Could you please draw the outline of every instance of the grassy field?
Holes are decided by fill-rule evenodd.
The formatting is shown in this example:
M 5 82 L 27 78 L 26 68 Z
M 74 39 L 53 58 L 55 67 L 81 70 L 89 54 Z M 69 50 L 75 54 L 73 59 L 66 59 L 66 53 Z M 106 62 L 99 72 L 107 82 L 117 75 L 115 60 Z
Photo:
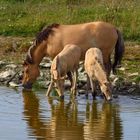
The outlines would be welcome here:
M 119 28 L 123 33 L 126 40 L 140 42 L 140 4 L 139 0 L 110 0 L 104 1 L 106 0 L 0 0 L 0 35 L 11 36 L 34 36 L 44 25 L 48 25 L 54 23 L 67 24 L 71 24 L 87 22 L 95 21 L 100 20 L 109 22 L 113 24 Z

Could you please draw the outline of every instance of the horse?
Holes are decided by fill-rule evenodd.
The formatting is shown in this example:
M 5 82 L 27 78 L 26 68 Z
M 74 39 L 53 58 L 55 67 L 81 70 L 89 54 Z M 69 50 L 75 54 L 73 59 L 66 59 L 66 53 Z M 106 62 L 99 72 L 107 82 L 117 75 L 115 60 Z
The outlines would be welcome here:
M 68 72 L 72 72 L 72 81 L 71 86 L 72 84 L 71 91 L 73 95 L 76 95 L 76 91 L 77 77 L 77 71 L 81 55 L 81 48 L 76 45 L 70 44 L 67 45 L 63 47 L 65 48 L 53 59 L 51 66 L 51 82 L 48 88 L 48 90 L 46 96 L 49 96 L 53 86 L 55 83 L 57 90 L 57 92 L 60 98 L 63 99 L 64 97 L 63 92 L 64 94 L 64 82 L 66 75 Z M 73 60 L 74 58 L 74 62 Z
M 106 74 L 103 62 L 103 58 L 101 50 L 98 48 L 92 48 L 88 49 L 85 55 L 85 61 L 84 63 L 85 71 L 87 74 L 90 80 L 91 87 L 92 91 L 93 98 L 97 97 L 96 96 L 95 87 L 95 80 L 98 80 L 101 90 L 105 96 L 106 100 L 111 100 L 111 85 L 107 77 L 107 74 Z M 87 96 L 88 98 L 88 94 L 87 92 Z
M 92 22 L 79 24 L 69 25 L 53 24 L 46 27 L 41 30 L 37 35 L 35 40 L 33 44 L 28 50 L 26 58 L 24 61 L 23 66 L 23 77 L 22 84 L 25 89 L 31 89 L 32 85 L 39 75 L 39 65 L 43 58 L 45 57 L 49 57 L 52 59 L 59 53 L 63 50 L 64 46 L 68 44 L 73 44 L 78 45 L 81 49 L 81 56 L 80 60 L 84 60 L 85 54 L 85 53 L 88 49 L 96 46 L 96 47 L 101 49 L 103 55 L 103 59 L 105 67 L 105 69 L 109 77 L 109 75 L 112 67 L 110 57 L 114 49 L 115 49 L 114 59 L 113 70 L 115 73 L 115 69 L 117 65 L 121 62 L 124 52 L 124 44 L 123 37 L 119 30 L 115 27 L 112 24 L 100 21 L 96 21 L 98 22 Z

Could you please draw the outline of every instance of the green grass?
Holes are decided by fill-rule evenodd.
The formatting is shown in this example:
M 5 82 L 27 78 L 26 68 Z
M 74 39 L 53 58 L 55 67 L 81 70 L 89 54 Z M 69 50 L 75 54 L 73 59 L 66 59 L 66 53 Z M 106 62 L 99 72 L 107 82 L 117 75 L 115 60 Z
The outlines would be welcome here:
M 33 36 L 39 31 L 42 26 L 52 24 L 52 23 L 69 24 L 88 22 L 100 20 L 109 22 L 113 24 L 119 28 L 123 33 L 126 40 L 136 41 L 140 42 L 140 4 L 139 0 L 116 0 L 118 1 L 112 0 L 105 1 L 101 0 L 99 1 L 97 0 L 0 0 L 0 35 L 11 36 Z

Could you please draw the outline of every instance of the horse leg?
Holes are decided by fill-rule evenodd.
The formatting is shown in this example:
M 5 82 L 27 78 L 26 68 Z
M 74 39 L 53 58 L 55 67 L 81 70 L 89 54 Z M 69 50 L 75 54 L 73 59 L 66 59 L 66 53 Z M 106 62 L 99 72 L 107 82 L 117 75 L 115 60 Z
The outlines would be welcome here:
M 96 91 L 95 81 L 93 81 L 93 79 L 87 75 L 87 88 L 85 89 L 87 89 L 86 93 L 86 97 L 88 100 L 88 94 L 91 87 L 91 91 L 92 93 L 93 99 L 96 99 L 97 92 Z
M 52 78 L 51 77 L 51 82 L 50 83 L 47 91 L 46 96 L 50 96 L 50 93 L 54 84 L 54 82 Z
M 76 85 L 75 87 L 76 83 L 74 82 L 77 82 L 76 75 L 74 71 L 72 72 L 73 71 L 69 71 L 67 74 L 69 81 L 70 79 L 71 87 L 71 92 L 73 96 L 76 92 Z
M 86 97 L 88 100 L 88 95 L 90 88 L 90 79 L 87 73 L 87 80 L 86 93 Z
M 96 91 L 96 85 L 95 81 L 92 80 L 92 78 L 90 78 L 90 82 L 91 88 L 93 99 L 96 99 L 97 92 Z
M 104 63 L 104 64 L 105 69 L 108 79 L 111 71 L 111 61 L 110 56 L 108 60 L 108 61 Z
M 77 88 L 77 78 L 78 80 L 77 76 L 78 74 L 77 69 L 73 71 L 73 76 L 72 77 L 73 81 L 72 79 L 73 83 L 72 81 L 72 87 L 71 91 L 74 96 L 76 96 Z
M 77 83 L 78 77 L 78 73 L 77 68 L 74 72 L 74 89 L 73 87 L 74 91 L 74 95 L 76 96 L 77 90 Z
M 112 65 L 111 62 L 111 58 L 109 56 L 108 65 L 108 74 L 107 76 L 108 78 L 111 72 Z
M 73 81 L 72 76 L 72 72 L 70 70 L 67 74 L 69 81 L 70 79 L 71 86 L 72 88 Z

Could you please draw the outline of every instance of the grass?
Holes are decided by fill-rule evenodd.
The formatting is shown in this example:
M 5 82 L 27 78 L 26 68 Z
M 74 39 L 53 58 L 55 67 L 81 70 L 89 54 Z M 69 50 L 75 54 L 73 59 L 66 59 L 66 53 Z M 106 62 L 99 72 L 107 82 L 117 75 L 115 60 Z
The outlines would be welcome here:
M 118 27 L 123 33 L 126 40 L 140 42 L 140 5 L 139 0 L 127 0 L 129 1 L 121 0 L 110 0 L 106 1 L 100 0 L 101 1 L 93 0 L 0 0 L 0 35 L 11 36 L 34 36 L 44 25 L 48 25 L 53 23 L 68 24 L 73 24 L 78 23 L 89 22 L 99 20 L 106 21 L 111 23 Z

